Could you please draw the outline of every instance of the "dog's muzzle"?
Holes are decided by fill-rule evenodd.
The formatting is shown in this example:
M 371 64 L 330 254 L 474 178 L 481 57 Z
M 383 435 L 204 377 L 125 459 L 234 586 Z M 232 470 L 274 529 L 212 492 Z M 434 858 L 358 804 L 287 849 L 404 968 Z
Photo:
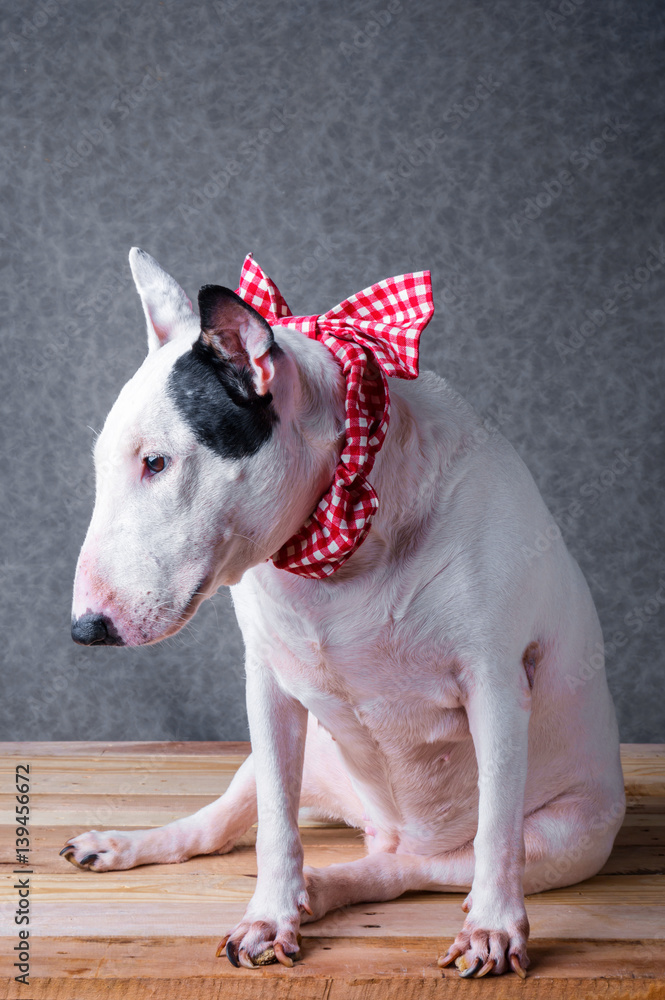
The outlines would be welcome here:
M 88 613 L 77 619 L 73 619 L 71 631 L 73 640 L 78 644 L 89 646 L 94 645 L 110 645 L 121 646 L 125 644 L 123 640 L 118 634 L 111 620 L 107 617 L 100 614 Z

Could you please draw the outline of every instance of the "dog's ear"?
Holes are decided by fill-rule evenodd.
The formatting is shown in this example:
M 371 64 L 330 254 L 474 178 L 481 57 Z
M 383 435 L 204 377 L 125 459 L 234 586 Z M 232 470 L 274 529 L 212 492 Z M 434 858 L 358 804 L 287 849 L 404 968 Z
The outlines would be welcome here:
M 134 246 L 129 253 L 130 268 L 141 299 L 146 319 L 149 351 L 155 350 L 176 337 L 187 336 L 191 343 L 198 337 L 198 325 L 189 299 L 174 279 L 167 274 L 148 253 Z
M 214 350 L 216 354 L 239 370 L 246 369 L 251 377 L 256 393 L 262 396 L 268 392 L 274 376 L 273 354 L 275 345 L 272 329 L 265 319 L 236 293 L 225 287 L 205 284 L 200 290 L 198 299 L 201 322 L 201 340 Z

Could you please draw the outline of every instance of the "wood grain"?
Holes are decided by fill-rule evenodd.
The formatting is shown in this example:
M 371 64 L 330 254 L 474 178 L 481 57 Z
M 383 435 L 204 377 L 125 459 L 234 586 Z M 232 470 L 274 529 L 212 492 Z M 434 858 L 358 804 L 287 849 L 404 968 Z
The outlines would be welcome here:
M 241 915 L 255 885 L 254 830 L 228 855 L 193 858 L 181 865 L 150 865 L 124 872 L 94 873 L 76 870 L 57 854 L 67 836 L 91 827 L 125 829 L 156 825 L 192 811 L 222 793 L 249 750 L 248 744 L 40 743 L 0 745 L 0 939 L 3 959 L 0 999 L 57 1000 L 233 998 L 244 1000 L 289 996 L 290 1000 L 387 1000 L 462 996 L 563 998 L 665 998 L 665 746 L 636 745 L 622 746 L 622 762 L 630 808 L 610 858 L 598 875 L 578 885 L 528 896 L 531 968 L 525 984 L 510 976 L 463 982 L 454 970 L 441 973 L 435 960 L 461 927 L 463 893 L 408 893 L 393 902 L 349 907 L 304 928 L 303 961 L 293 969 L 237 970 L 214 954 L 218 939 Z M 17 761 L 30 762 L 32 823 L 31 862 L 31 986 L 15 983 L 10 954 L 17 940 L 13 917 L 16 900 L 14 865 L 13 776 Z M 358 830 L 311 822 L 302 828 L 306 863 L 320 866 L 361 857 L 365 850 Z
M 76 955 L 59 956 L 57 951 L 75 942 L 56 938 L 43 941 L 47 949 L 29 995 L 36 1000 L 107 1000 L 121 997 L 184 1000 L 216 998 L 247 1000 L 288 996 L 289 1000 L 392 1000 L 408 998 L 465 997 L 482 995 L 491 998 L 540 997 L 552 1000 L 578 1000 L 585 997 L 662 999 L 665 959 L 640 942 L 612 941 L 600 946 L 592 940 L 560 941 L 556 946 L 531 943 L 532 971 L 525 984 L 508 976 L 469 983 L 459 979 L 455 971 L 442 974 L 435 963 L 437 941 L 413 938 L 398 947 L 378 937 L 358 941 L 333 938 L 303 939 L 303 961 L 290 971 L 273 966 L 253 971 L 234 969 L 225 959 L 214 959 L 215 938 L 152 937 L 139 939 L 90 937 L 76 941 Z M 8 984 L 0 997 L 14 999 L 26 995 L 17 984 Z M 640 967 L 642 974 L 628 981 L 621 972 L 629 964 Z

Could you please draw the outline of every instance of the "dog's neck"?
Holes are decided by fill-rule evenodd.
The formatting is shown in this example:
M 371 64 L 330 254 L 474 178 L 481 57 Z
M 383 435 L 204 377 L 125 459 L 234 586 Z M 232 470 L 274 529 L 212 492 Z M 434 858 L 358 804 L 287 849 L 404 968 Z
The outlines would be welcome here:
M 420 425 L 413 415 L 408 399 L 409 394 L 398 379 L 391 379 L 391 415 L 386 439 L 369 478 L 379 498 L 380 505 L 368 537 L 344 565 L 325 581 L 340 583 L 371 571 L 393 558 L 398 549 L 406 549 L 419 530 L 436 500 L 432 493 L 441 462 L 446 463 L 459 446 L 459 435 L 453 407 L 451 411 L 450 441 L 434 441 L 429 427 Z M 309 484 L 314 500 L 302 523 L 329 487 L 344 443 L 345 383 L 340 367 L 326 347 L 296 331 L 281 329 L 276 339 L 286 354 L 291 371 L 289 392 L 293 408 L 287 416 L 293 428 L 300 466 L 298 482 Z M 305 578 L 280 570 L 280 576 L 289 577 L 289 586 L 294 586 L 298 580 L 309 583 Z
M 342 372 L 327 348 L 298 331 L 280 327 L 275 333 L 275 340 L 280 350 L 276 359 L 274 384 L 271 389 L 279 421 L 276 426 L 275 449 L 272 458 L 272 486 L 279 492 L 280 520 L 269 526 L 270 534 L 264 540 L 271 554 L 277 553 L 288 540 L 300 530 L 330 486 L 344 443 L 345 413 L 345 384 Z

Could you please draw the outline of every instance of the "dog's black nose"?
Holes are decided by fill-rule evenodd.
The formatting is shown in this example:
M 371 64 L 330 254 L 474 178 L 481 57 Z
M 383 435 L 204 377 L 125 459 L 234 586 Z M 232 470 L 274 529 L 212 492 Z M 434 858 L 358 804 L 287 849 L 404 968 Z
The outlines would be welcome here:
M 113 645 L 120 646 L 125 644 L 113 626 L 112 622 L 107 617 L 100 614 L 89 613 L 73 620 L 71 632 L 73 640 L 78 644 L 87 645 Z

